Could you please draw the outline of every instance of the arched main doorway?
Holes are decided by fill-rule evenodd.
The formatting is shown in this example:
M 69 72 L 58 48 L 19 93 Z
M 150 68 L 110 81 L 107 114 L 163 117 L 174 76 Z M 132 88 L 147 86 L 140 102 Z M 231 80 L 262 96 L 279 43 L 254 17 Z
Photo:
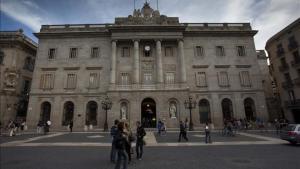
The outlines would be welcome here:
M 156 128 L 156 120 L 157 122 L 156 115 L 156 104 L 154 100 L 150 98 L 146 98 L 142 101 L 141 106 L 141 120 L 143 127 L 148 128 Z
M 63 118 L 62 125 L 67 125 L 71 122 L 69 121 L 73 121 L 74 113 L 74 103 L 70 101 L 67 101 L 64 105 L 63 114 Z
M 50 103 L 46 101 L 47 102 L 43 102 L 41 105 L 41 111 L 40 120 L 44 122 L 45 122 L 49 120 L 50 120 L 51 109 L 51 105 Z
M 210 118 L 210 108 L 209 101 L 205 99 L 203 99 L 199 101 L 199 109 L 200 119 L 200 123 L 204 123 L 209 122 Z
M 248 120 L 254 120 L 255 118 L 255 106 L 254 101 L 250 98 L 246 98 L 244 101 L 245 114 L 247 119 Z
M 223 118 L 227 120 L 231 120 L 233 117 L 233 112 L 232 101 L 230 99 L 226 98 L 222 100 L 222 106 Z
M 86 114 L 86 125 L 88 125 L 92 124 L 93 126 L 97 125 L 97 116 L 98 106 L 96 102 L 94 101 L 90 101 L 87 103 Z

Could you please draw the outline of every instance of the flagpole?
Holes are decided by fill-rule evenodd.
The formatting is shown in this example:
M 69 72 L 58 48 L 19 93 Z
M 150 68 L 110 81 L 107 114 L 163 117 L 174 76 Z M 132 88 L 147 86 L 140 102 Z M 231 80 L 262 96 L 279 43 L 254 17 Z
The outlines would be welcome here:
M 136 0 L 134 0 L 134 11 L 136 8 Z
M 158 5 L 159 7 L 158 3 L 158 0 L 157 1 L 157 10 L 159 10 Z

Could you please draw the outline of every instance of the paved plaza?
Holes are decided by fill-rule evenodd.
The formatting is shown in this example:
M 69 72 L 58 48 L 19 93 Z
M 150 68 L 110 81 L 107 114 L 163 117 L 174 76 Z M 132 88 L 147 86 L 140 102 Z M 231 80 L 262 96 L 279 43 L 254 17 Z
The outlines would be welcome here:
M 213 142 L 210 144 L 204 144 L 204 133 L 200 131 L 188 132 L 189 142 L 182 141 L 178 144 L 178 132 L 173 131 L 159 137 L 156 132 L 148 131 L 145 139 L 147 143 L 143 160 L 141 161 L 134 160 L 128 167 L 134 169 L 159 169 L 163 168 L 168 169 L 230 169 L 234 168 L 249 169 L 297 169 L 300 165 L 300 161 L 295 159 L 300 156 L 300 145 L 293 146 L 284 141 L 280 140 L 274 131 L 263 132 L 259 131 L 238 132 L 234 137 L 228 136 L 222 136 L 221 132 L 217 131 L 212 133 Z M 77 132 L 73 133 L 63 132 L 53 132 L 46 135 L 40 135 L 28 132 L 13 137 L 1 136 L 1 169 L 99 169 L 113 169 L 114 165 L 109 162 L 110 144 L 111 139 L 109 133 L 101 132 Z

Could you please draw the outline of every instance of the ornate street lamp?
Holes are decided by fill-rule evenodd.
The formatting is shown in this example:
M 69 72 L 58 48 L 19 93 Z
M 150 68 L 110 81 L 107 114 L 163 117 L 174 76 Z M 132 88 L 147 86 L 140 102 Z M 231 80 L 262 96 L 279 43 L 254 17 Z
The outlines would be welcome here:
M 189 131 L 193 131 L 194 130 L 193 126 L 192 113 L 191 114 L 192 108 L 193 110 L 196 106 L 196 101 L 194 101 L 193 102 L 192 97 L 188 97 L 190 98 L 187 100 L 185 100 L 184 104 L 185 108 L 190 110 L 190 118 L 189 127 Z
M 106 98 L 101 102 L 102 106 L 102 110 L 103 108 L 106 112 L 105 120 L 104 127 L 104 131 L 108 131 L 107 115 L 107 111 L 111 109 L 112 105 L 112 101 L 110 100 L 108 96 L 104 97 Z

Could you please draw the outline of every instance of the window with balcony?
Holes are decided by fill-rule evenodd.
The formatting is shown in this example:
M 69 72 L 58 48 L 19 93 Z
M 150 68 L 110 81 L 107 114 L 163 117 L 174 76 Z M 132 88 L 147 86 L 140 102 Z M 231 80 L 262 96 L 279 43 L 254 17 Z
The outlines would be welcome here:
M 97 73 L 90 73 L 89 80 L 89 88 L 98 88 L 99 84 L 98 86 L 99 82 L 99 74 Z
M 195 56 L 200 57 L 200 56 L 204 56 L 204 48 L 201 46 L 196 46 L 195 49 Z
M 225 56 L 225 51 L 223 46 L 216 46 L 216 55 L 219 56 Z
M 129 73 L 121 73 L 121 77 L 120 82 L 121 85 L 129 85 L 130 84 L 129 81 Z
M 237 55 L 240 56 L 245 56 L 246 55 L 245 48 L 244 46 L 237 46 Z
M 35 60 L 33 59 L 29 56 L 27 58 L 26 56 L 26 60 L 25 58 L 23 69 L 27 70 L 31 72 L 33 72 L 34 68 Z
M 91 58 L 98 58 L 99 56 L 99 51 L 100 51 L 98 47 L 93 47 L 91 50 Z
M 288 40 L 289 42 L 288 46 L 289 50 L 291 50 L 296 49 L 298 46 L 298 44 L 295 38 L 295 36 L 291 36 L 291 38 L 290 36 Z
M 56 57 L 56 49 L 54 48 L 50 48 L 48 52 L 48 59 L 55 59 Z
M 173 48 L 171 46 L 167 46 L 166 48 L 165 46 L 165 56 L 173 56 Z
M 54 74 L 52 73 L 46 73 L 41 75 L 40 84 L 40 88 L 43 89 L 53 89 L 54 85 Z
M 197 87 L 207 87 L 206 73 L 204 72 L 196 72 L 195 76 L 196 84 Z
M 69 57 L 70 59 L 74 59 L 77 58 L 78 52 L 78 48 L 70 48 L 70 53 Z
M 242 87 L 251 87 L 251 81 L 250 76 L 248 71 L 241 71 L 240 74 L 240 82 Z
M 145 85 L 149 85 L 153 83 L 152 78 L 152 73 L 151 72 L 147 73 L 149 72 L 143 74 L 143 82 Z
M 228 75 L 227 72 L 223 71 L 222 72 L 218 72 L 218 82 L 220 87 L 228 87 L 229 85 Z
M 71 74 L 67 74 L 67 76 L 66 89 L 75 89 L 77 84 L 77 75 L 73 73 L 69 73 Z
M 175 82 L 175 73 L 173 72 L 167 72 L 165 75 L 165 83 L 168 84 L 174 84 Z

